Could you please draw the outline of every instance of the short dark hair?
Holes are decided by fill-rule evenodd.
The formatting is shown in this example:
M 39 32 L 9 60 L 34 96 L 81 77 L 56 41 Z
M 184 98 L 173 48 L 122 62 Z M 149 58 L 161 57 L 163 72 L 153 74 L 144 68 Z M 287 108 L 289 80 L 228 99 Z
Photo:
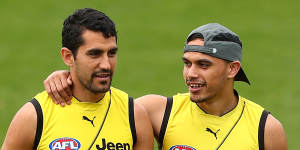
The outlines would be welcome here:
M 105 38 L 108 38 L 113 36 L 117 38 L 117 34 L 114 22 L 107 16 L 104 13 L 94 9 L 88 8 L 84 8 L 82 9 L 78 9 L 71 15 L 67 17 L 64 21 L 62 31 L 62 46 L 67 48 L 71 50 L 73 54 L 74 58 L 76 58 L 78 48 L 84 43 L 82 36 L 83 31 L 88 29 L 97 32 L 102 32 Z
M 242 48 L 242 42 L 239 38 L 239 37 L 229 33 L 221 33 L 217 35 L 211 40 L 214 41 L 228 41 L 233 42 L 239 44 Z M 204 38 L 202 34 L 200 33 L 195 33 L 193 34 L 187 39 L 187 43 L 195 39 L 199 38 L 203 39 Z

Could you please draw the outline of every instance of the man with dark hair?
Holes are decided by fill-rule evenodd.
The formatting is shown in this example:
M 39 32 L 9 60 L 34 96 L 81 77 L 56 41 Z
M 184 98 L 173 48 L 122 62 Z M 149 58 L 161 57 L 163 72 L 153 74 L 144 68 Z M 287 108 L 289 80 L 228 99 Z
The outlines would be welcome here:
M 142 97 L 138 99 L 145 107 L 148 111 L 156 135 L 163 149 L 173 150 L 182 148 L 195 149 L 222 149 L 226 150 L 239 149 L 243 150 L 250 149 L 260 150 L 264 149 L 269 150 L 283 150 L 287 149 L 287 145 L 284 131 L 282 126 L 278 120 L 257 104 L 240 96 L 234 88 L 234 81 L 242 81 L 251 84 L 241 66 L 242 48 L 242 43 L 236 34 L 220 24 L 213 23 L 198 27 L 189 34 L 184 49 L 184 54 L 182 58 L 184 63 L 183 75 L 190 92 L 183 94 L 178 94 L 167 100 L 160 96 L 150 95 Z M 152 113 L 162 109 L 164 112 L 156 113 Z M 157 117 L 163 123 L 153 124 L 158 122 Z M 186 138 L 178 138 L 177 135 L 182 135 Z M 156 103 L 154 108 L 150 100 Z
M 31 101 L 27 103 L 18 111 L 11 124 L 8 130 L 7 135 L 1 150 L 28 150 L 32 149 L 69 150 L 89 149 L 98 150 L 112 149 L 137 150 L 149 150 L 153 149 L 153 134 L 150 122 L 147 113 L 141 105 L 136 103 L 124 92 L 115 88 L 111 87 L 111 83 L 117 60 L 117 36 L 115 26 L 111 19 L 103 13 L 93 9 L 87 8 L 77 10 L 64 21 L 62 33 L 62 42 L 61 55 L 64 62 L 70 69 L 70 75 L 72 79 L 73 85 L 69 91 L 72 104 L 63 109 L 59 106 L 54 104 L 51 98 L 46 91 L 37 94 Z
M 283 126 L 269 112 L 259 105 L 240 96 L 234 88 L 234 81 L 242 81 L 251 84 L 241 66 L 242 48 L 242 43 L 237 34 L 217 23 L 212 23 L 198 27 L 189 34 L 184 49 L 184 54 L 182 58 L 184 63 L 183 75 L 190 93 L 178 94 L 168 98 L 158 95 L 148 95 L 135 99 L 146 108 L 153 128 L 154 133 L 160 147 L 165 150 L 176 150 L 181 149 L 194 150 L 198 150 L 202 149 L 207 150 L 219 149 L 230 150 L 287 150 L 287 144 Z M 45 85 L 52 84 L 58 78 L 67 83 L 67 71 L 61 71 L 51 74 L 45 82 Z M 54 93 L 62 93 L 61 90 L 55 89 Z

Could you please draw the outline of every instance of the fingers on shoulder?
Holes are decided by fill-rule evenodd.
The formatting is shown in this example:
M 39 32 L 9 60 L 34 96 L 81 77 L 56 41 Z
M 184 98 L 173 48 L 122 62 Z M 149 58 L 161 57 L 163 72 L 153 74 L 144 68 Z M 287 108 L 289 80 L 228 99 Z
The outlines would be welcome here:
M 68 82 L 69 81 L 67 81 L 70 75 L 69 76 L 69 71 L 67 70 L 59 70 L 57 71 L 56 71 L 51 74 L 47 77 L 48 78 L 44 80 L 44 84 L 45 88 L 47 86 L 51 86 L 51 84 L 55 83 L 57 87 L 58 90 L 60 91 L 64 89 L 67 89 L 69 87 Z

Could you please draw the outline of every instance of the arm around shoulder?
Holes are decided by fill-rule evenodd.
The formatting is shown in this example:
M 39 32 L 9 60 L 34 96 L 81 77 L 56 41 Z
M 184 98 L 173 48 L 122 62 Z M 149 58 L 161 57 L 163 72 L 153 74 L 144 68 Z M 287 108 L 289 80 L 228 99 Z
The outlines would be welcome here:
M 134 114 L 136 133 L 137 139 L 135 144 L 133 148 L 135 150 L 153 150 L 153 140 L 154 142 L 152 127 L 148 116 L 146 111 L 143 106 L 139 104 L 136 102 L 134 102 Z
M 32 103 L 28 102 L 17 112 L 12 121 L 8 129 L 7 134 L 3 143 L 1 150 L 32 150 L 33 148 L 36 130 L 37 122 L 37 118 L 35 109 Z
M 167 98 L 163 96 L 159 95 L 147 95 L 136 99 L 135 101 L 143 105 L 147 112 L 151 122 L 156 139 L 158 139 L 162 122 L 164 115 L 167 102 Z
M 264 144 L 265 150 L 287 150 L 287 142 L 286 137 L 283 126 L 282 126 L 280 122 L 270 114 L 269 114 L 266 121 L 264 139 L 265 143 Z

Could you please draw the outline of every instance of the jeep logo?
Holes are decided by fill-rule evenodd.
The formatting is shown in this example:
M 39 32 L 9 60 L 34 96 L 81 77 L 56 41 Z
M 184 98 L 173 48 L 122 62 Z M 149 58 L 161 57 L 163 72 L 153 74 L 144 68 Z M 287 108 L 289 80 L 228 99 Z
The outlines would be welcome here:
M 96 145 L 97 150 L 130 150 L 130 144 L 128 143 L 116 143 L 110 142 L 106 143 L 106 141 L 103 137 L 102 142 L 102 146 L 101 148 L 99 144 Z

